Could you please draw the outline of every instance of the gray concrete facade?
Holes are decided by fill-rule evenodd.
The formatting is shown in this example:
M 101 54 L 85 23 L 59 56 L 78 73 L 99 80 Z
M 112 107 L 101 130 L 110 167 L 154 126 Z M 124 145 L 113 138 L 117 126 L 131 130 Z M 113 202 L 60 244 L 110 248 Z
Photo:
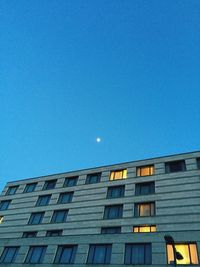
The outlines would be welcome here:
M 25 266 L 45 267 L 72 266 L 76 267 L 93 266 L 114 266 L 118 267 L 125 266 L 125 244 L 150 243 L 152 248 L 152 263 L 144 266 L 154 266 L 159 267 L 168 266 L 167 261 L 166 243 L 164 239 L 164 235 L 171 235 L 177 243 L 196 243 L 198 255 L 200 251 L 200 169 L 198 163 L 200 156 L 200 151 L 193 152 L 112 165 L 40 177 L 11 182 L 6 185 L 0 197 L 0 201 L 11 200 L 7 209 L 0 211 L 0 215 L 3 219 L 0 225 L 0 258 L 6 247 L 18 246 L 19 250 L 13 263 L 0 263 L 1 267 L 8 266 L 20 267 Z M 87 263 L 89 247 L 92 244 L 112 244 L 111 260 L 109 264 L 93 264 Z M 54 263 L 57 249 L 60 245 L 77 245 L 76 255 L 73 264 L 62 264 Z M 48 246 L 42 263 L 34 264 L 25 263 L 30 246 Z M 155 203 L 155 214 L 151 216 L 136 216 L 134 211 L 136 206 L 141 203 Z M 110 219 L 104 219 L 105 206 L 123 205 L 123 211 L 122 218 Z M 136 194 L 136 183 L 155 182 L 155 193 L 147 194 Z M 107 198 L 107 187 L 125 185 L 125 193 L 123 197 Z M 51 219 L 55 210 L 68 210 L 66 222 L 62 223 L 52 223 Z M 166 172 L 166 163 L 180 161 L 185 162 L 186 169 L 179 171 Z M 156 225 L 156 232 L 142 233 L 133 233 L 133 226 Z M 45 212 L 41 223 L 34 225 L 28 224 L 31 214 L 37 212 Z M 127 169 L 127 179 L 110 180 L 110 172 Z M 57 204 L 60 193 L 73 192 L 73 197 L 71 203 Z M 154 166 L 154 171 L 153 175 L 137 176 L 137 167 Z M 101 234 L 101 227 L 121 227 L 121 233 L 115 234 Z M 87 174 L 101 173 L 100 182 L 90 184 L 86 184 Z M 41 206 L 36 206 L 37 198 L 43 195 L 51 195 L 49 205 Z M 65 178 L 78 177 L 76 186 L 63 187 Z M 44 182 L 57 179 L 55 189 L 43 190 Z M 49 230 L 62 230 L 62 236 L 47 237 L 45 233 Z M 37 183 L 34 192 L 24 193 L 25 186 L 31 183 Z M 37 237 L 22 238 L 23 232 L 37 231 Z M 9 187 L 18 186 L 16 194 L 7 195 Z M 142 266 L 138 264 L 131 264 L 128 266 Z M 192 263 L 186 266 L 193 266 Z

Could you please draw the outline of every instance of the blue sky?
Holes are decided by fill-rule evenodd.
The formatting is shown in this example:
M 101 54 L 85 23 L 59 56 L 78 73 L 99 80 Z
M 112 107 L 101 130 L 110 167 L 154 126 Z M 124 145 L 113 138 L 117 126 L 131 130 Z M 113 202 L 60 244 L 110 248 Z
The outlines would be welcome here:
M 122 162 L 171 154 L 199 150 L 200 120 L 200 0 L 194 0 L 124 0 L 29 0 L 1 0 L 0 49 L 0 118 L 1 122 L 0 141 L 0 188 L 8 181 Z M 98 135 L 103 140 L 99 143 L 95 142 Z

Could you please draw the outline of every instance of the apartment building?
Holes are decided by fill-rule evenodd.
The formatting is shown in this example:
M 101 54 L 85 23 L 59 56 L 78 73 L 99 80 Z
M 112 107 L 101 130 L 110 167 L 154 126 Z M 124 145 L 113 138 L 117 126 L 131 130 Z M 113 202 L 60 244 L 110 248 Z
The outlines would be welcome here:
M 199 266 L 200 240 L 200 151 L 136 161 L 40 177 L 10 182 L 6 185 L 0 198 L 0 265 L 17 267 L 26 266 L 45 267 L 72 266 L 76 267 L 93 266 L 111 266 L 115 267 L 130 266 L 153 266 L 160 267 L 172 265 L 189 266 Z

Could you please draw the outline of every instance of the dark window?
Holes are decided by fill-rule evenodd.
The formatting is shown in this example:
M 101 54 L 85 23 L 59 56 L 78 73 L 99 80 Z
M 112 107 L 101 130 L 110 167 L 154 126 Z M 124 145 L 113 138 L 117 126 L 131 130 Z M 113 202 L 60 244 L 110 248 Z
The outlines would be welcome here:
M 47 246 L 31 246 L 29 249 L 25 262 L 26 263 L 31 263 L 35 264 L 38 263 L 42 263 L 43 261 Z
M 35 213 L 32 213 L 29 220 L 28 224 L 40 224 L 41 223 L 44 216 L 44 212 L 39 212 Z
M 175 172 L 185 171 L 186 169 L 185 161 L 184 160 L 180 160 L 178 161 L 166 162 L 165 165 L 165 169 L 166 173 L 170 173 Z
M 65 178 L 64 187 L 69 187 L 76 186 L 78 180 L 78 176 L 74 177 Z
M 53 223 L 59 223 L 66 222 L 68 211 L 69 210 L 56 210 L 58 211 L 54 211 L 51 221 Z
M 51 181 L 46 181 L 44 185 L 43 190 L 47 190 L 54 189 L 56 185 L 57 180 L 49 180 Z
M 25 193 L 33 192 L 35 190 L 37 183 L 30 183 L 32 184 L 27 184 L 24 190 L 24 194 Z
M 61 236 L 63 231 L 61 230 L 50 230 L 46 232 L 46 236 L 50 237 Z
M 87 262 L 89 264 L 109 264 L 111 259 L 111 257 L 112 245 L 110 244 L 92 244 L 94 245 L 90 245 L 89 250 Z
M 24 238 L 29 238 L 36 237 L 37 236 L 37 232 L 35 231 L 31 231 L 33 232 L 24 232 L 22 236 Z
M 6 210 L 7 210 L 11 202 L 11 200 L 4 200 L 6 201 L 1 201 L 0 205 L 0 209 L 1 211 Z
M 19 250 L 19 247 L 5 247 L 2 254 L 0 258 L 0 263 L 11 263 L 15 262 L 15 260 Z
M 113 198 L 124 197 L 125 187 L 126 186 L 122 185 L 120 186 L 116 186 L 108 187 L 107 196 L 107 198 Z
M 109 206 L 106 206 L 104 212 L 104 219 L 111 219 L 122 218 L 123 210 L 123 205 L 113 205 Z
M 14 195 L 16 192 L 19 186 L 11 186 L 13 187 L 9 187 L 7 191 L 6 195 Z
M 101 173 L 96 173 L 92 174 L 88 174 L 86 180 L 86 184 L 92 184 L 100 182 L 101 177 Z
M 156 215 L 155 214 L 155 204 L 154 202 L 151 202 L 147 203 L 136 203 L 135 206 L 135 216 L 141 217 L 150 216 Z
M 37 201 L 36 206 L 43 206 L 48 205 L 51 197 L 51 195 L 41 195 L 43 196 L 39 196 Z
M 152 264 L 152 253 L 151 244 L 149 243 L 142 244 L 138 244 L 134 243 L 136 244 L 126 244 L 125 247 L 125 264 L 135 265 L 139 265 Z
M 144 183 L 137 183 L 135 187 L 135 195 L 144 195 L 151 194 L 155 193 L 155 183 L 153 182 L 146 182 Z
M 117 234 L 121 233 L 121 227 L 102 227 L 101 229 L 101 233 L 104 234 Z
M 147 165 L 149 166 L 145 166 L 137 167 L 136 172 L 137 172 L 137 176 L 146 176 L 153 175 L 154 173 L 154 165 Z
M 61 193 L 58 200 L 58 204 L 63 204 L 70 203 L 72 200 L 73 196 L 73 192 L 68 192 L 66 193 Z
M 200 169 L 200 158 L 197 158 L 197 168 Z
M 63 246 L 58 246 L 58 247 L 54 263 L 69 264 L 73 264 L 74 262 L 77 249 L 77 245 L 61 245 Z

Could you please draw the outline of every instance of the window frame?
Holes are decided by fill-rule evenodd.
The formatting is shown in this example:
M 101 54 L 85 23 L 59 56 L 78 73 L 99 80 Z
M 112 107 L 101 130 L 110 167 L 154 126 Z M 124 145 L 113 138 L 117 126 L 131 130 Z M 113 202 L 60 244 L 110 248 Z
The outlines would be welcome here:
M 197 158 L 196 159 L 197 169 L 200 169 L 200 157 L 199 157 Z
M 17 186 L 9 186 L 7 190 L 6 195 L 15 195 L 19 187 L 19 185 L 15 185 Z M 13 190 L 15 191 L 12 191 Z
M 57 203 L 58 204 L 64 204 L 71 203 L 73 198 L 74 192 L 75 191 L 70 191 L 72 192 L 66 192 L 60 193 Z M 69 198 L 67 202 L 64 201 L 64 196 L 67 196 L 65 195 L 69 195 Z
M 187 171 L 186 163 L 185 160 L 175 160 L 173 161 L 169 161 L 165 162 L 165 173 L 167 174 L 181 172 Z M 176 165 L 177 164 L 179 165 Z M 173 169 L 174 168 L 176 169 Z
M 17 246 L 5 246 L 0 257 L 0 264 L 3 263 L 7 264 L 10 263 L 14 263 L 16 258 L 18 254 L 19 248 L 21 247 Z M 5 259 L 8 257 L 9 249 L 15 249 L 12 256 L 12 253 L 11 255 L 11 259 L 10 257 L 9 261 Z
M 78 180 L 79 176 L 75 176 L 71 177 L 66 177 L 64 181 L 63 187 L 72 187 L 77 185 Z M 71 184 L 70 183 L 70 179 L 71 181 L 75 181 Z
M 125 245 L 124 260 L 124 264 L 127 265 L 151 265 L 152 263 L 152 244 L 150 243 L 126 243 Z M 137 259 L 135 258 L 134 260 L 134 256 L 138 256 L 139 253 L 135 253 L 133 252 L 134 248 L 134 245 L 136 250 L 136 246 L 139 247 L 138 249 L 141 247 L 142 250 L 141 251 L 143 250 L 143 254 L 141 258 L 143 257 L 143 261 L 141 262 L 139 258 Z M 149 258 L 147 257 L 150 256 Z M 128 251 L 129 250 L 131 251 Z
M 138 177 L 151 176 L 155 174 L 155 168 L 154 164 L 148 164 L 150 165 L 137 166 L 136 169 L 136 176 Z M 148 170 L 148 174 L 143 174 L 142 172 L 146 169 Z
M 155 202 L 151 201 L 153 202 L 145 202 L 135 203 L 134 206 L 134 216 L 137 217 L 151 217 L 156 215 L 156 206 Z M 150 209 L 150 215 L 141 215 L 141 206 L 143 205 L 149 205 Z
M 50 200 L 52 195 L 50 194 L 46 195 L 41 195 L 39 196 L 35 205 L 35 206 L 39 207 L 40 206 L 45 206 L 49 205 Z
M 37 264 L 42 263 L 45 256 L 46 251 L 47 247 L 48 246 L 30 246 L 28 252 L 26 256 L 25 261 L 24 263 L 31 264 Z M 41 253 L 40 251 L 39 259 L 36 261 L 34 261 L 33 256 L 34 258 L 35 249 L 39 249 L 37 248 L 41 248 Z
M 87 175 L 85 184 L 92 184 L 99 183 L 100 182 L 102 173 L 101 172 L 97 172 L 95 173 L 91 173 Z M 95 180 L 94 178 L 95 176 Z
M 8 209 L 10 204 L 11 204 L 11 201 L 13 200 L 1 200 L 0 205 L 0 211 L 4 211 Z
M 110 181 L 119 180 L 127 179 L 128 175 L 127 174 L 128 172 L 126 167 L 125 169 L 121 169 L 115 170 L 110 171 L 109 181 L 110 179 Z M 121 174 L 120 176 L 119 174 L 120 172 Z M 119 175 L 119 177 L 117 176 Z
M 35 212 L 31 213 L 28 223 L 28 225 L 36 225 L 41 224 L 44 217 L 45 212 Z M 35 219 L 35 216 L 39 215 L 38 216 L 40 215 L 38 222 L 39 223 L 33 223 Z
M 90 244 L 89 247 L 87 259 L 87 264 L 110 264 L 111 260 L 112 250 L 112 244 Z M 100 263 L 98 258 L 98 256 L 97 258 L 99 252 L 97 251 L 100 249 L 104 249 L 104 258 L 102 262 L 100 258 Z
M 121 226 L 114 226 L 112 227 L 101 227 L 101 234 L 121 234 Z
M 103 219 L 119 219 L 123 218 L 123 204 L 116 204 L 112 205 L 106 205 L 104 209 L 104 214 Z M 113 217 L 112 218 L 111 214 L 113 211 L 111 210 L 115 208 L 118 208 L 117 212 L 115 213 L 118 214 Z
M 65 223 L 67 219 L 69 209 L 68 211 L 68 209 L 64 209 L 62 210 L 54 210 L 51 220 L 51 223 Z M 59 213 L 60 213 L 63 212 L 63 218 L 62 220 L 58 220 Z
M 59 245 L 57 248 L 56 255 L 55 253 L 54 263 L 59 264 L 73 264 L 75 260 L 77 250 L 78 246 L 78 245 L 74 244 L 76 245 L 72 244 L 74 245 Z M 62 261 L 64 260 L 61 261 L 62 258 L 65 251 L 65 249 L 71 249 L 70 256 L 69 255 L 69 260 L 67 261 Z
M 37 185 L 37 181 L 36 183 L 32 183 L 26 184 L 25 188 L 24 189 L 24 193 L 29 193 L 34 192 Z M 30 187 L 31 189 L 32 190 L 29 189 Z
M 125 185 L 119 185 L 115 186 L 109 186 L 107 189 L 107 198 L 110 199 L 115 198 L 119 198 L 124 197 L 125 193 Z M 118 196 L 114 194 L 116 190 L 116 193 L 119 189 L 119 194 Z
M 57 179 L 51 179 L 53 180 L 49 180 L 45 181 L 44 185 L 42 190 L 51 190 L 55 189 L 57 181 Z
M 157 225 L 136 225 L 134 226 L 133 227 L 133 233 L 155 233 L 157 231 L 156 226 Z M 150 231 L 142 231 L 141 232 L 142 228 L 147 228 L 148 226 Z M 138 229 L 136 232 L 135 229 L 138 228 Z
M 62 236 L 63 232 L 63 230 L 59 230 L 61 229 L 57 230 L 47 230 L 46 233 L 46 237 L 51 237 Z M 55 236 L 55 233 L 59 233 L 57 234 Z
M 137 183 L 135 185 L 135 194 L 136 196 L 145 195 L 155 194 L 155 181 L 147 181 L 149 182 L 145 182 Z M 148 192 L 146 193 L 142 192 L 142 189 L 146 188 L 144 187 L 148 188 Z
M 25 231 L 27 232 L 23 232 L 22 237 L 23 238 L 32 238 L 37 237 L 37 233 L 39 232 L 35 231 Z M 30 233 L 30 237 L 29 235 Z M 32 234 L 34 235 L 31 235 Z

